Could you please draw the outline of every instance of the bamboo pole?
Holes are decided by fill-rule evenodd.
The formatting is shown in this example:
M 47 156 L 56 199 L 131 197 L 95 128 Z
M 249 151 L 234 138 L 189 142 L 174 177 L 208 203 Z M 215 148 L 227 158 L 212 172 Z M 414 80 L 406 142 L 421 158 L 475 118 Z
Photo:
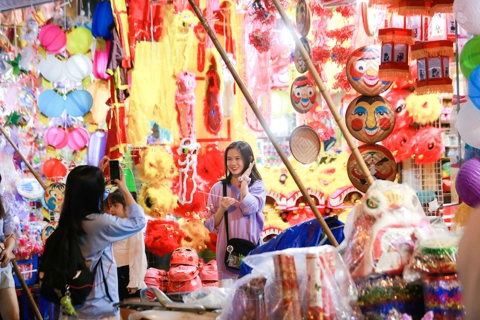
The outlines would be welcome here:
M 35 317 L 39 320 L 43 320 L 42 316 L 25 281 L 15 259 L 11 260 L 16 275 L 20 283 L 23 290 L 27 296 L 28 301 L 31 305 L 35 314 Z M 11 139 L 2 126 L 0 124 L 0 131 L 18 154 L 38 181 L 44 190 L 46 187 L 45 183 L 41 180 L 39 176 L 15 144 Z
M 309 71 L 318 87 L 328 106 L 347 143 L 353 154 L 359 166 L 369 185 L 373 184 L 374 180 L 367 166 L 344 123 L 342 118 L 336 108 L 333 101 L 312 62 L 309 55 L 303 45 L 295 31 L 288 17 L 279 0 L 272 0 L 274 5 L 282 18 L 287 28 L 290 32 L 296 44 L 296 47 L 299 49 L 303 59 L 306 63 Z
M 305 199 L 311 208 L 315 216 L 319 222 L 328 238 L 333 246 L 337 247 L 338 243 L 332 233 L 303 184 L 276 139 L 248 91 L 239 75 L 233 66 L 225 51 L 203 15 L 200 8 L 196 5 L 195 0 L 188 0 L 198 18 L 218 51 L 235 80 L 252 110 L 255 114 L 259 121 L 286 167 Z

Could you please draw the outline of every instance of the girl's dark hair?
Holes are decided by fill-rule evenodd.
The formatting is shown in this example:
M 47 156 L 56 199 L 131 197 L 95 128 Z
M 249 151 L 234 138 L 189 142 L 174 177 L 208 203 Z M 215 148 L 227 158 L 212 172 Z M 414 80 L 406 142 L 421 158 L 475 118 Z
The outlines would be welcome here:
M 122 204 L 125 209 L 126 207 L 126 201 L 122 193 L 118 190 L 115 191 L 109 194 L 108 200 L 110 205 L 112 205 L 118 203 Z
M 251 181 L 249 185 L 251 185 L 258 180 L 262 180 L 261 176 L 256 167 L 255 160 L 251 146 L 247 142 L 243 141 L 235 141 L 230 144 L 225 150 L 224 159 L 225 171 L 227 175 L 225 181 L 229 184 L 231 183 L 232 175 L 227 173 L 229 173 L 227 163 L 227 154 L 230 149 L 235 149 L 241 154 L 244 164 L 242 171 L 243 174 L 248 168 L 250 162 L 255 162 L 250 175 Z
M 0 195 L 0 219 L 3 219 L 4 218 L 6 213 L 5 212 L 3 205 L 3 199 Z M 0 174 L 0 184 L 2 180 L 2 177 Z
M 3 199 L 1 195 L 0 198 L 0 219 L 3 219 L 4 218 L 6 213 L 5 212 L 3 205 Z
M 98 167 L 87 165 L 83 165 L 75 168 L 70 172 L 67 178 L 65 192 L 64 200 L 59 221 L 59 226 L 65 226 L 78 235 L 85 234 L 82 224 L 87 215 L 94 213 L 101 213 L 102 202 L 105 188 L 103 172 Z

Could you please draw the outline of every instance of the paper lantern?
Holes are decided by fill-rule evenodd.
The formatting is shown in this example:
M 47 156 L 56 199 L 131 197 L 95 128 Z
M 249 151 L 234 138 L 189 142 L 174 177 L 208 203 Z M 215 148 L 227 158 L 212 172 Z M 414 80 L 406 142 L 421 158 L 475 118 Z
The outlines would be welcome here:
M 58 159 L 54 158 L 53 158 L 46 160 L 43 166 L 43 172 L 46 177 L 50 179 L 57 179 L 65 177 L 67 173 L 67 168 L 63 162 Z
M 101 160 L 105 155 L 107 136 L 107 132 L 102 130 L 96 130 L 91 136 L 88 144 L 87 157 L 87 165 L 99 166 Z
M 437 94 L 426 94 L 422 95 L 410 94 L 405 101 L 407 110 L 410 115 L 415 123 L 422 125 L 436 121 L 441 116 L 442 105 L 439 98 Z
M 68 79 L 72 81 L 79 82 L 92 73 L 92 61 L 86 56 L 82 54 L 76 54 L 78 55 L 71 56 L 66 63 L 65 68 L 65 73 Z
M 453 13 L 453 8 L 454 0 L 431 0 L 430 9 L 430 14 L 443 13 Z
M 95 9 L 93 16 L 92 27 L 92 33 L 95 38 L 100 37 L 104 38 L 106 40 L 113 40 L 113 35 L 110 30 L 111 26 L 114 22 L 113 14 L 110 2 L 105 0 L 104 2 L 100 2 L 96 4 Z
M 480 203 L 480 158 L 473 158 L 464 163 L 460 169 L 457 175 L 455 184 L 456 190 L 460 199 L 465 203 L 471 207 L 477 207 Z
M 93 102 L 93 97 L 88 91 L 84 90 L 77 90 L 68 94 L 67 98 L 65 102 L 65 109 L 67 113 L 71 116 L 75 117 L 79 117 L 84 115 L 91 109 Z
M 352 101 L 349 105 L 345 113 L 345 119 L 346 125 L 353 137 L 360 141 L 367 143 L 373 143 L 381 141 L 388 137 L 395 127 L 395 111 L 389 102 L 380 96 L 373 97 L 365 96 L 360 96 Z
M 414 33 L 413 30 L 397 28 L 388 28 L 386 29 L 380 29 L 379 32 L 378 39 L 382 42 L 381 57 L 381 62 L 378 74 L 381 79 L 386 80 L 393 81 L 399 78 L 405 78 L 409 79 L 410 75 L 409 57 L 410 45 L 415 43 Z
M 47 80 L 51 82 L 61 82 L 66 79 L 65 74 L 65 63 L 63 60 L 57 59 L 55 55 L 47 54 L 46 59 L 41 60 L 38 67 L 42 76 Z
M 470 78 L 468 82 L 468 94 L 471 101 L 479 110 L 480 108 L 480 67 L 476 67 L 473 71 L 470 76 Z
M 105 41 L 100 38 L 96 40 L 96 48 L 94 57 L 93 62 L 93 75 L 98 79 L 102 79 L 106 80 L 109 79 L 110 75 L 106 73 L 107 66 L 108 64 L 111 41 Z
M 42 27 L 39 36 L 39 40 L 41 45 L 45 48 L 47 52 L 57 54 L 64 50 L 67 42 L 66 36 L 62 29 L 56 25 L 52 24 L 49 24 Z
M 415 82 L 415 91 L 418 95 L 433 93 L 453 93 L 452 79 L 450 78 L 449 67 L 449 58 L 454 55 L 453 44 L 450 40 L 440 40 L 438 41 L 419 42 L 411 46 L 411 51 L 412 59 L 417 59 L 417 78 Z
M 468 32 L 474 35 L 480 35 L 480 2 L 477 0 L 455 0 L 453 6 L 455 18 L 462 28 Z
M 67 33 L 67 43 L 66 47 L 68 52 L 71 54 L 84 54 L 89 51 L 93 41 L 93 37 L 91 31 L 85 27 L 75 27 Z
M 466 79 L 469 79 L 470 75 L 474 69 L 480 65 L 480 36 L 476 36 L 471 39 L 466 43 L 461 52 L 460 57 L 460 67 L 462 72 Z
M 82 128 L 76 128 L 72 130 L 71 130 L 68 135 L 68 146 L 73 150 L 78 151 L 83 149 L 86 147 L 89 140 L 89 135 L 86 129 Z
M 95 80 L 92 84 L 88 86 L 87 90 L 92 94 L 93 100 L 93 104 L 91 110 L 90 108 L 91 118 L 90 123 L 95 123 L 97 124 L 105 121 L 107 113 L 109 108 L 106 103 L 110 97 L 109 85 L 107 81 L 99 80 Z
M 63 97 L 58 94 L 53 90 L 45 90 L 39 95 L 38 100 L 38 107 L 42 114 L 48 117 L 56 117 L 60 116 L 65 109 L 65 101 Z
M 394 3 L 388 8 L 398 13 L 398 15 L 405 16 L 430 15 L 430 6 L 428 1 L 422 0 L 405 0 L 401 1 L 398 1 L 396 4 Z
M 347 79 L 351 86 L 362 95 L 369 96 L 376 96 L 390 88 L 392 82 L 380 79 L 378 72 L 379 72 L 380 58 L 381 53 L 378 46 L 366 46 L 357 49 L 351 54 L 347 61 L 346 67 Z
M 480 112 L 471 101 L 467 101 L 467 102 L 463 104 L 457 116 L 456 123 L 456 127 L 460 135 L 461 139 L 471 146 L 475 148 L 480 149 L 480 126 L 478 125 L 480 122 Z
M 52 146 L 56 149 L 61 149 L 67 145 L 68 141 L 68 134 L 65 128 L 59 127 L 50 127 L 45 131 L 44 135 L 44 139 L 46 144 Z

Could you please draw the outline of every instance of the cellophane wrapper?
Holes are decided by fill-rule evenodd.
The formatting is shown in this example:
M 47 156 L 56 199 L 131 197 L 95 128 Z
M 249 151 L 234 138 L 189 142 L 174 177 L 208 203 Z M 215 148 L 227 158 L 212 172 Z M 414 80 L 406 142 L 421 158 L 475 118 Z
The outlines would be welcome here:
M 357 318 L 357 289 L 341 257 L 333 246 L 324 246 L 320 247 L 295 248 L 249 256 L 242 261 L 254 269 L 252 273 L 238 280 L 235 284 L 228 303 L 224 307 L 223 312 L 219 319 L 282 319 L 348 319 Z

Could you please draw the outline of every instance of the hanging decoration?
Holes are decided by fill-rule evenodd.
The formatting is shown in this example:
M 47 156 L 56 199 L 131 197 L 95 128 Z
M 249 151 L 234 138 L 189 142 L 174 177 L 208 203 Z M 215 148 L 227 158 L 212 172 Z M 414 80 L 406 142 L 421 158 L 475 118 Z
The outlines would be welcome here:
M 345 119 L 347 128 L 354 138 L 365 143 L 376 143 L 388 137 L 394 129 L 396 117 L 394 110 L 389 102 L 380 96 L 371 97 L 365 96 L 360 96 L 352 101 L 349 105 L 345 113 Z
M 183 138 L 196 138 L 195 121 L 195 109 L 196 101 L 195 90 L 197 83 L 196 84 L 195 74 L 188 71 L 182 71 L 177 77 L 176 86 L 177 84 L 177 89 L 175 93 L 175 106 L 177 113 L 177 121 L 180 131 L 180 136 Z
M 469 33 L 475 35 L 480 35 L 480 19 L 477 18 L 480 17 L 480 3 L 475 0 L 454 0 L 453 7 L 455 15 L 455 19 L 458 21 L 459 25 Z
M 180 204 L 185 204 L 192 203 L 194 194 L 197 188 L 196 178 L 197 172 L 197 162 L 198 152 L 200 148 L 200 144 L 189 138 L 182 139 L 179 147 L 177 150 L 178 155 L 180 156 L 178 160 L 179 170 L 179 185 L 180 187 L 178 200 Z
M 212 56 L 210 60 L 210 64 L 209 69 L 206 74 L 207 76 L 207 85 L 206 96 L 204 100 L 204 107 L 203 111 L 204 119 L 205 126 L 208 132 L 214 135 L 218 134 L 223 124 L 223 117 L 220 106 L 220 101 L 219 97 L 220 91 L 220 79 L 218 73 L 218 68 L 217 64 L 216 59 Z
M 381 52 L 377 46 L 366 46 L 356 49 L 350 56 L 346 65 L 346 70 L 347 80 L 353 88 L 361 94 L 368 96 L 375 96 L 389 89 L 393 82 L 381 80 L 379 74 L 380 56 Z
M 67 39 L 65 34 L 63 30 L 58 26 L 54 24 L 49 24 L 42 27 L 39 34 L 39 38 L 40 44 L 44 47 L 47 52 L 55 54 L 62 52 L 65 48 L 67 43 Z
M 291 103 L 296 112 L 303 113 L 301 114 L 308 112 L 311 108 L 315 106 L 317 97 L 316 88 L 315 84 L 311 78 L 306 76 L 300 76 L 293 82 L 291 87 L 290 94 Z
M 440 40 L 436 41 L 420 42 L 412 45 L 412 59 L 417 59 L 417 78 L 415 82 L 415 92 L 420 95 L 432 93 L 453 93 L 452 79 L 450 78 L 449 67 L 449 58 L 454 55 L 453 44 L 450 40 Z
M 380 145 L 363 145 L 358 148 L 366 164 L 369 168 L 372 175 L 376 179 L 394 181 L 397 173 L 397 165 L 393 156 L 388 149 Z M 356 188 L 362 192 L 366 192 L 368 190 L 369 186 L 366 179 L 359 168 L 359 166 L 353 154 L 351 154 L 347 162 L 347 172 L 351 182 Z
M 410 75 L 409 57 L 410 45 L 415 43 L 414 33 L 413 30 L 404 28 L 402 29 L 396 28 L 379 29 L 378 39 L 382 42 L 381 59 L 381 63 L 379 67 L 379 76 L 381 79 L 394 81 L 400 78 L 405 78 L 409 79 Z

